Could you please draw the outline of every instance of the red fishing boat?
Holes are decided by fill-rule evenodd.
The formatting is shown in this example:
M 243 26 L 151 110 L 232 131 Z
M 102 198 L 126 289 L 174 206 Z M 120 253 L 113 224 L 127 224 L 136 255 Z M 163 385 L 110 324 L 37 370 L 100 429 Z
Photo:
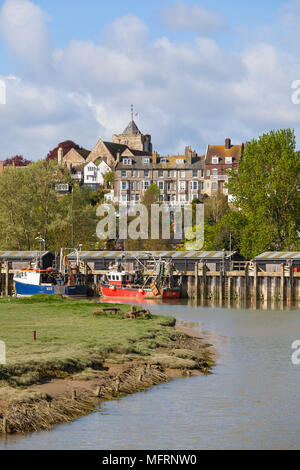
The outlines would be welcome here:
M 124 270 L 111 269 L 106 275 L 104 279 L 100 282 L 100 286 L 103 297 L 113 298 L 144 299 L 179 299 L 181 291 L 179 287 L 174 287 L 172 276 L 169 269 L 168 274 L 165 274 L 165 263 L 160 260 L 157 264 L 157 274 L 148 276 L 142 283 L 141 278 L 137 279 L 137 276 L 134 276 Z

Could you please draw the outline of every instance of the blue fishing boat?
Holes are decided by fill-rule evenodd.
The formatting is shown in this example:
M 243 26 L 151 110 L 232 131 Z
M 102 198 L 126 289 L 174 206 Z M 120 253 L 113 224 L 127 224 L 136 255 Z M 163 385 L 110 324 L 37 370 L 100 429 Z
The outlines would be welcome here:
M 14 282 L 16 294 L 19 297 L 26 297 L 41 294 L 51 295 L 58 294 L 70 297 L 83 297 L 87 295 L 87 288 L 84 282 L 83 276 L 76 269 L 71 271 L 69 276 L 63 275 L 51 268 L 49 268 L 44 270 L 35 267 L 28 269 L 21 269 L 17 271 L 14 276 Z

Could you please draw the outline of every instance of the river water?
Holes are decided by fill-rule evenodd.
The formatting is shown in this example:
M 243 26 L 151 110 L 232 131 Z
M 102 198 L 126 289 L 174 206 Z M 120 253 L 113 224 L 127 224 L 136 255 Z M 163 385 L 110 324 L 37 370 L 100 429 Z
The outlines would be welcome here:
M 300 366 L 293 365 L 291 359 L 292 352 L 291 345 L 295 340 L 300 340 L 300 309 L 295 307 L 255 309 L 236 308 L 196 307 L 180 304 L 164 304 L 150 307 L 153 312 L 174 316 L 187 326 L 205 334 L 218 352 L 217 364 L 212 375 L 180 379 L 155 387 L 148 391 L 129 396 L 117 401 L 103 403 L 98 411 L 73 423 L 56 426 L 52 431 L 37 433 L 22 437 L 14 436 L 0 442 L 0 449 L 216 449 L 300 449 Z

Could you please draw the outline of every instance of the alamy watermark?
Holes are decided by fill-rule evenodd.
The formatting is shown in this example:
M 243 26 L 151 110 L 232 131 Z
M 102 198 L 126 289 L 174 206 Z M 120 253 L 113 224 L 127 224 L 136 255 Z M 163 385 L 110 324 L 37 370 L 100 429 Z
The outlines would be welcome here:
M 6 342 L 0 341 L 0 365 L 5 365 L 6 363 L 6 347 L 5 343 Z
M 204 204 L 190 204 L 182 206 L 174 206 L 166 203 L 158 204 L 152 204 L 150 209 L 142 204 L 132 204 L 120 204 L 118 211 L 115 208 L 113 204 L 103 204 L 97 207 L 97 216 L 101 218 L 97 225 L 96 233 L 100 240 L 114 239 L 149 240 L 172 240 L 176 241 L 184 239 L 186 240 L 185 250 L 201 250 L 204 244 Z
M 0 81 L 0 105 L 5 105 L 6 103 L 6 85 L 5 81 L 1 80 Z

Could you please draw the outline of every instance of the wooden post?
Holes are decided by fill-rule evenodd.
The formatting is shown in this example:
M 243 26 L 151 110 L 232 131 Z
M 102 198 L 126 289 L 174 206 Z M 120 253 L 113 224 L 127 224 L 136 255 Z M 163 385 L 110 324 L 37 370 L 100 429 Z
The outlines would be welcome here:
M 281 301 L 284 301 L 285 297 L 285 268 L 284 264 L 282 264 L 281 269 L 281 279 L 280 277 L 281 282 L 280 289 L 280 293 Z
M 72 390 L 72 400 L 76 400 L 77 396 L 76 390 Z
M 223 299 L 223 286 L 224 274 L 222 270 L 220 270 L 219 275 L 219 299 L 221 303 Z
M 195 264 L 195 283 L 194 288 L 195 294 L 195 298 L 198 299 L 199 293 L 199 267 L 197 261 Z
M 204 301 L 207 297 L 207 275 L 206 277 L 207 268 L 206 263 L 203 263 L 202 272 L 202 300 Z
M 248 299 L 249 293 L 249 267 L 248 263 L 246 263 L 245 268 L 245 286 L 244 288 L 245 298 Z
M 294 296 L 293 295 L 294 288 L 293 263 L 291 263 L 291 265 L 289 267 L 289 284 L 287 296 L 289 301 L 293 301 Z
M 101 386 L 97 386 L 96 391 L 95 393 L 96 397 L 100 397 L 101 395 Z
M 257 264 L 258 263 L 254 262 L 254 269 L 253 286 L 253 299 L 255 303 L 256 303 L 258 295 L 258 271 Z
M 3 425 L 2 429 L 4 434 L 7 434 L 9 432 L 9 428 L 7 420 L 8 419 L 4 417 L 3 420 Z
M 8 296 L 9 296 L 9 262 L 6 262 L 5 265 L 5 295 Z

